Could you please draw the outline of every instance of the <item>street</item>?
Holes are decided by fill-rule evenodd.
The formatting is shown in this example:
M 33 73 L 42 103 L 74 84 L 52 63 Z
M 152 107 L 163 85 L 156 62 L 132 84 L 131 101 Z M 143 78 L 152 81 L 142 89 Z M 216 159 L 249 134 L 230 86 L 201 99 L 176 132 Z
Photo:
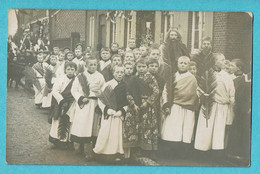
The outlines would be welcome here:
M 83 165 L 106 165 L 105 163 L 93 161 L 89 162 L 86 162 L 83 155 L 76 155 L 73 150 L 66 150 L 54 149 L 52 145 L 48 140 L 49 132 L 51 125 L 47 122 L 48 112 L 47 110 L 36 109 L 34 105 L 34 96 L 21 88 L 16 89 L 14 88 L 8 88 L 7 93 L 7 117 L 6 155 L 6 160 L 8 164 L 60 164 Z M 132 163 L 127 165 L 155 165 L 194 166 L 237 166 L 234 164 L 230 163 L 225 160 L 219 161 L 211 157 L 207 158 L 191 154 L 197 152 L 193 149 L 188 157 L 182 158 L 176 157 L 169 155 L 163 155 L 160 151 L 155 153 L 152 159 L 140 157 L 132 157 Z

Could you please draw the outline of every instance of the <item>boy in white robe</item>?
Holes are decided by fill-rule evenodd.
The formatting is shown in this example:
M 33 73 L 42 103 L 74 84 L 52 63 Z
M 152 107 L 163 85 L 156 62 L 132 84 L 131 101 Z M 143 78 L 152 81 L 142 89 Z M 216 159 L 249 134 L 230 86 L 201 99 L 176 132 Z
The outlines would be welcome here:
M 111 59 L 110 61 L 111 55 L 111 50 L 108 48 L 102 48 L 101 50 L 100 57 L 101 55 L 101 60 L 99 62 L 99 69 L 98 67 L 99 72 L 103 71 L 104 68 L 111 64 Z
M 52 75 L 50 78 L 51 79 L 46 79 L 46 76 L 45 78 L 46 84 L 45 88 L 44 95 L 42 103 L 42 108 L 49 108 L 51 107 L 51 103 L 52 97 L 51 90 L 56 78 L 56 72 L 58 68 L 57 61 L 57 57 L 55 55 L 51 55 L 50 58 L 50 64 L 45 70 L 45 77 L 46 75 L 46 71 L 51 71 Z
M 39 107 L 42 105 L 43 95 L 45 83 L 44 74 L 44 70 L 48 65 L 47 63 L 43 62 L 44 58 L 43 57 L 43 53 L 41 52 L 40 51 L 37 55 L 37 61 L 39 61 L 32 66 L 32 67 L 34 71 L 35 75 L 36 73 L 36 77 L 37 78 L 33 79 L 33 86 L 35 94 L 35 105 Z
M 163 98 L 163 109 L 165 112 L 165 118 L 162 125 L 161 138 L 166 141 L 177 142 L 191 143 L 193 135 L 194 130 L 195 118 L 195 103 L 198 101 L 196 92 L 197 88 L 197 82 L 195 77 L 188 71 L 189 67 L 190 60 L 187 56 L 183 56 L 178 59 L 177 65 L 179 70 L 175 73 L 174 82 L 173 84 L 166 83 L 162 96 Z M 170 97 L 171 94 L 174 97 Z
M 84 150 L 86 159 L 88 160 L 92 159 L 93 138 L 97 136 L 99 130 L 99 126 L 98 122 L 99 118 L 96 112 L 97 103 L 97 99 L 96 95 L 99 94 L 105 82 L 103 75 L 97 71 L 97 66 L 98 64 L 97 59 L 91 57 L 87 60 L 86 64 L 86 68 L 84 72 L 79 74 L 73 83 L 72 87 L 71 92 L 76 101 L 75 116 L 72 123 L 71 132 L 71 141 L 74 142 L 74 147 L 77 153 L 79 152 L 80 148 L 80 144 L 84 144 Z
M 233 80 L 231 76 L 223 70 L 225 65 L 225 58 L 223 54 L 217 53 L 213 55 L 215 62 L 215 67 L 221 71 L 216 72 L 216 80 L 217 84 L 214 95 L 213 100 L 213 104 L 209 116 L 210 116 L 208 120 L 205 118 L 201 108 L 200 111 L 195 139 L 195 149 L 203 151 L 207 151 L 212 149 L 215 150 L 223 150 L 225 147 L 225 133 L 228 115 L 230 114 L 229 110 L 229 106 L 234 104 L 234 98 L 235 92 Z M 208 95 L 207 93 L 202 95 Z
M 51 129 L 49 135 L 49 141 L 55 145 L 56 146 L 60 147 L 64 147 L 64 145 L 68 145 L 70 133 L 70 127 L 71 121 L 68 114 L 68 111 L 73 107 L 74 99 L 71 93 L 71 88 L 75 77 L 75 73 L 77 66 L 74 62 L 69 62 L 65 64 L 65 71 L 66 75 L 57 78 L 53 86 L 52 94 L 53 96 L 51 110 L 50 114 L 49 121 L 52 124 Z M 61 122 L 62 124 L 59 123 Z
M 95 148 L 92 150 L 97 154 L 113 155 L 120 154 L 124 154 L 123 145 L 122 119 L 124 119 L 125 113 L 128 103 L 126 96 L 126 83 L 122 81 L 124 74 L 124 67 L 120 65 L 115 65 L 113 69 L 113 74 L 114 78 L 106 83 L 101 91 L 105 93 L 107 89 L 110 89 L 109 92 L 113 93 L 117 96 L 114 98 L 116 101 L 116 108 L 112 108 L 112 104 L 110 107 L 109 105 L 115 102 L 106 101 L 102 100 L 98 103 L 100 107 L 103 112 L 100 131 L 97 140 Z M 104 94 L 109 95 L 110 94 Z
M 86 65 L 85 60 L 85 59 L 82 53 L 82 49 L 78 48 L 79 49 L 75 49 L 75 57 L 72 61 L 77 64 L 77 74 L 82 72 L 84 71 L 85 63 Z

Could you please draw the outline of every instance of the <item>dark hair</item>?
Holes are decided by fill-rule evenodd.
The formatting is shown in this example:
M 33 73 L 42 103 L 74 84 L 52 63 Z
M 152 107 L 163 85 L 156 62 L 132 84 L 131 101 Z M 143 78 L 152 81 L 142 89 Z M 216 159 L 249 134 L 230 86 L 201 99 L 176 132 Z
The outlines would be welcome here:
M 120 57 L 120 58 L 123 63 L 123 59 L 121 55 L 119 54 L 114 54 L 111 58 L 110 60 L 112 61 L 115 57 Z
M 116 44 L 118 48 L 119 46 L 119 44 L 117 42 L 113 42 L 111 45 L 111 46 L 115 44 Z
M 71 67 L 76 69 L 74 70 L 77 70 L 77 64 L 73 62 L 68 61 L 67 63 L 66 61 L 64 68 L 64 72 L 65 72 L 67 67 Z
M 239 69 L 243 72 L 244 72 L 245 66 L 245 65 L 242 61 L 241 59 L 235 58 L 237 59 L 232 59 L 231 63 L 232 62 L 234 62 Z
M 159 63 L 158 60 L 153 58 L 149 58 L 146 64 L 147 64 L 148 67 L 150 64 L 156 63 L 159 67 Z
M 111 52 L 110 48 L 106 47 L 105 47 L 101 49 L 100 53 L 102 53 L 104 51 L 109 51 L 111 54 Z
M 212 41 L 211 37 L 207 36 L 202 39 L 202 43 L 205 41 L 209 41 L 212 45 Z
M 67 55 L 70 54 L 72 54 L 74 57 L 74 53 L 71 51 L 67 52 L 65 55 L 65 59 L 67 59 Z M 65 49 L 66 49 L 66 48 L 65 47 Z
M 114 65 L 112 68 L 112 73 L 116 72 L 115 71 L 116 66 L 117 67 L 124 68 L 124 66 L 120 65 Z
M 196 66 L 197 68 L 197 63 L 194 61 L 190 61 L 190 64 L 188 65 L 192 66 Z
M 167 33 L 165 38 L 165 42 L 168 42 L 169 40 L 170 33 L 173 31 L 174 33 L 175 31 L 177 35 L 177 39 L 175 39 L 181 42 L 182 38 L 178 30 L 176 29 L 171 29 L 173 28 L 169 29 L 169 31 Z
M 136 60 L 136 66 L 138 63 L 142 64 L 146 64 L 147 66 L 147 60 L 143 58 L 140 58 Z

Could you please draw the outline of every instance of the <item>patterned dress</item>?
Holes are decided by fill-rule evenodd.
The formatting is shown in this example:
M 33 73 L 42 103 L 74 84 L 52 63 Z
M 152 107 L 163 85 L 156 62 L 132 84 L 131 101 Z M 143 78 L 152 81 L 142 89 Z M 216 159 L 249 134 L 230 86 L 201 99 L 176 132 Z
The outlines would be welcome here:
M 158 118 L 156 112 L 156 100 L 158 99 L 159 93 L 159 88 L 156 80 L 154 76 L 153 76 L 149 73 L 147 73 L 143 75 L 138 75 L 138 77 L 144 81 L 149 87 L 151 91 L 151 92 L 148 96 L 142 95 L 142 103 L 147 102 L 149 106 L 143 109 L 140 109 L 140 118 L 139 124 L 140 122 L 139 135 L 139 146 L 144 150 L 157 150 L 158 148 L 158 137 L 159 133 L 158 128 Z

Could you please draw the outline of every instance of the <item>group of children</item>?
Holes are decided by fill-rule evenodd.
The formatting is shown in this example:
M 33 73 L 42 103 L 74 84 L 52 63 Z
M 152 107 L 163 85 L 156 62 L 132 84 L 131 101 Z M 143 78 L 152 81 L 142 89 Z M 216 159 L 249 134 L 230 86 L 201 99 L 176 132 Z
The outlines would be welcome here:
M 197 63 L 187 56 L 181 56 L 177 58 L 177 69 L 164 62 L 160 48 L 156 46 L 149 47 L 144 44 L 138 48 L 130 47 L 124 50 L 116 43 L 112 43 L 111 48 L 102 48 L 98 56 L 93 56 L 88 47 L 84 53 L 82 45 L 78 44 L 73 53 L 67 48 L 61 51 L 57 47 L 53 47 L 53 53 L 47 57 L 43 51 L 37 54 L 37 62 L 32 68 L 35 73 L 33 84 L 35 92 L 35 103 L 38 107 L 50 108 L 49 121 L 51 125 L 49 139 L 56 147 L 73 147 L 77 153 L 84 153 L 87 160 L 92 160 L 93 156 L 106 155 L 115 155 L 115 159 L 130 158 L 131 152 L 142 153 L 158 150 L 158 140 L 161 139 L 168 142 L 182 142 L 189 145 L 194 141 L 194 148 L 203 151 L 225 149 L 226 131 L 226 125 L 231 125 L 234 117 L 235 91 L 233 80 L 239 76 L 245 76 L 241 70 L 241 61 L 237 59 L 227 62 L 223 54 L 212 54 L 215 85 L 214 92 L 208 94 L 199 84 L 199 77 L 197 73 Z M 205 116 L 201 102 L 201 96 L 208 97 L 213 95 L 209 117 Z

